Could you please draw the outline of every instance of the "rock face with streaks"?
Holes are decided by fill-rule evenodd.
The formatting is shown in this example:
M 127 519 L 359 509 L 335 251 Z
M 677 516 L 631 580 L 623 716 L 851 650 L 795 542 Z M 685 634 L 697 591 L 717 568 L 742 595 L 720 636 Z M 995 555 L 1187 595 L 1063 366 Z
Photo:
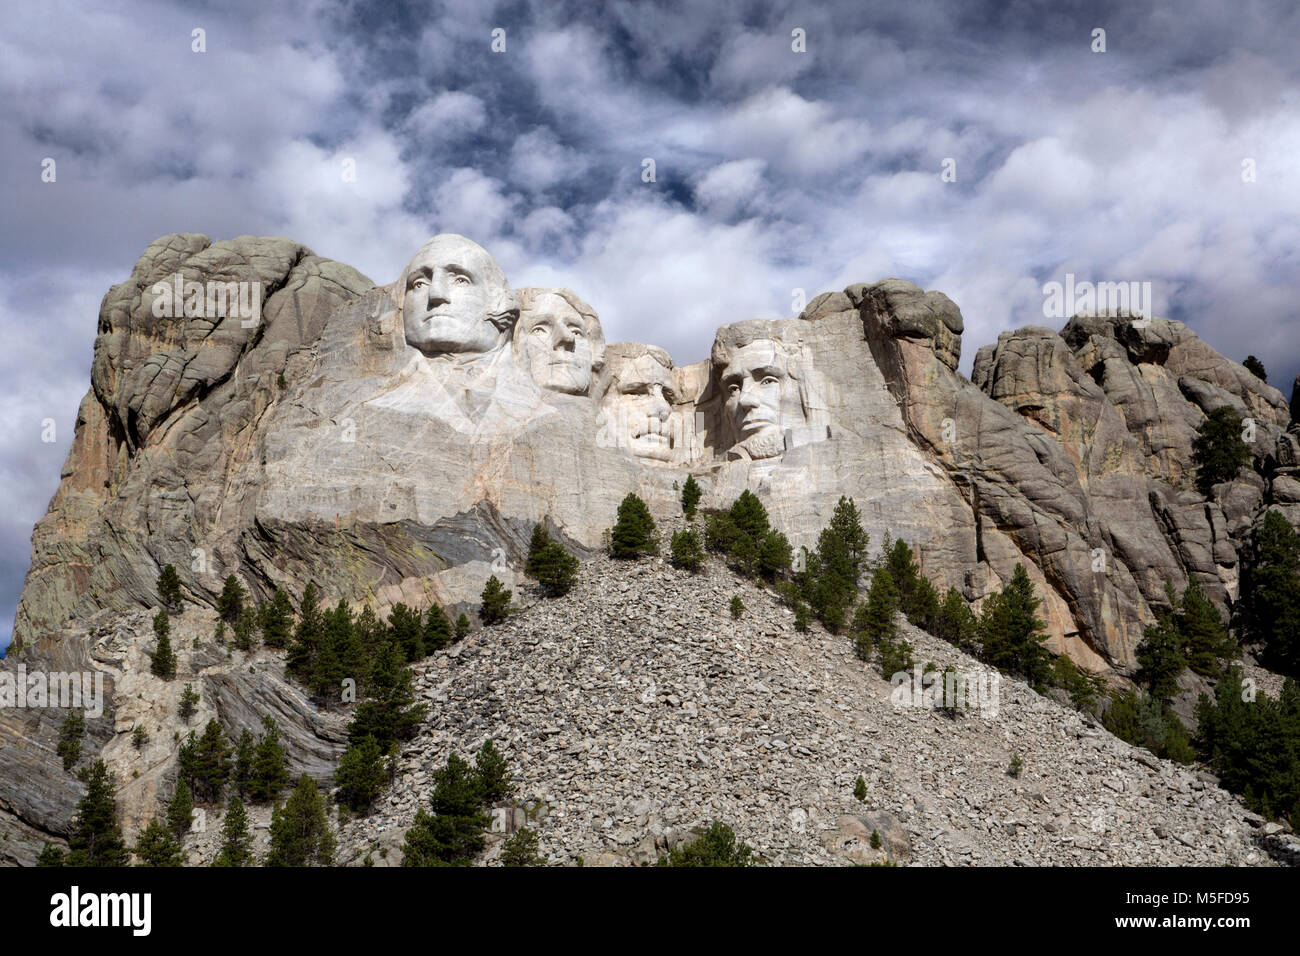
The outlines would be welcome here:
M 1239 548 L 1268 506 L 1300 518 L 1300 429 L 1281 394 L 1209 348 L 1177 321 L 1077 315 L 1060 331 L 1033 326 L 1006 333 L 977 352 L 971 381 L 958 372 L 964 321 L 955 302 L 896 278 L 817 296 L 797 318 L 732 320 L 718 328 L 708 357 L 683 366 L 654 344 L 606 341 L 596 310 L 570 289 L 513 289 L 491 254 L 463 236 L 434 236 L 386 286 L 285 239 L 175 235 L 156 240 L 102 303 L 92 376 L 57 494 L 33 533 L 33 556 L 6 666 L 95 667 L 93 621 L 135 620 L 144 643 L 161 567 L 176 566 L 189 604 L 210 609 L 231 573 L 260 601 L 280 587 L 297 600 L 311 580 L 330 598 L 385 611 L 396 602 L 472 613 L 489 574 L 518 589 L 531 530 L 539 522 L 580 558 L 599 554 L 621 499 L 635 491 L 660 521 L 680 513 L 680 485 L 692 475 L 703 489 L 702 508 L 723 508 L 749 488 L 794 544 L 812 547 L 841 495 L 855 499 L 875 550 L 888 535 L 911 542 L 927 576 L 978 604 L 1024 564 L 1041 595 L 1052 648 L 1094 671 L 1131 674 L 1142 631 L 1165 601 L 1165 582 L 1181 588 L 1193 577 L 1222 605 L 1236 598 Z M 287 686 L 215 663 L 202 671 L 210 704 L 224 721 L 243 727 L 268 710 L 283 715 L 297 766 L 323 777 L 342 740 L 340 727 Z M 0 778 L 28 780 L 0 794 L 14 833 L 59 832 L 76 797 L 43 792 L 56 729 L 51 717 L 0 713 Z M 1250 422 L 1256 465 L 1205 498 L 1194 489 L 1190 443 L 1206 413 L 1226 404 Z M 99 733 L 107 750 L 134 705 L 115 688 Z

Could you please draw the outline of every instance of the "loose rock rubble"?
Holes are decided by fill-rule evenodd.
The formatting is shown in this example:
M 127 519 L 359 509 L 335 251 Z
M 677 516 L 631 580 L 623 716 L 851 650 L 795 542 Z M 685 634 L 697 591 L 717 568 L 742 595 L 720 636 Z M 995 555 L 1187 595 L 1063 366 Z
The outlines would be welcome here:
M 765 590 L 711 561 L 698 576 L 676 570 L 660 559 L 628 564 L 601 557 L 583 565 L 582 580 L 570 595 L 553 601 L 515 594 L 528 607 L 503 625 L 483 631 L 416 667 L 418 691 L 432 716 L 402 754 L 397 782 L 370 817 L 341 826 L 340 861 L 395 865 L 400 859 L 401 833 L 430 796 L 432 774 L 453 750 L 468 757 L 490 736 L 507 756 L 517 784 L 516 809 L 495 811 L 497 829 L 534 828 L 551 864 L 646 864 L 715 819 L 728 823 L 770 865 L 846 865 L 890 860 L 916 865 L 1271 865 L 1295 839 L 1247 810 L 1207 773 L 1161 760 L 1112 736 L 1091 719 L 1008 679 L 1001 679 L 995 717 L 972 709 L 951 717 L 930 707 L 895 706 L 876 668 L 857 659 L 847 636 L 794 631 L 793 614 Z M 980 663 L 899 619 L 917 661 L 974 673 Z M 726 614 L 731 595 L 739 593 L 747 610 L 738 622 Z M 868 786 L 864 804 L 852 795 L 859 774 Z M 1018 779 L 1007 772 L 1013 754 L 1024 764 Z M 496 837 L 484 858 L 493 860 L 502 837 Z M 881 835 L 881 850 L 869 847 L 873 829 Z

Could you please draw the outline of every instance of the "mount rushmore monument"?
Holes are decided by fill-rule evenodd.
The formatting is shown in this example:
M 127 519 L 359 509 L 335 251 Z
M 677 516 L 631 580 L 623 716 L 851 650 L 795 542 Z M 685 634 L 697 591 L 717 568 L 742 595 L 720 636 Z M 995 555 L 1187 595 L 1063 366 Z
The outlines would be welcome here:
M 382 286 L 287 239 L 243 237 L 225 242 L 187 233 L 157 239 L 102 303 L 92 373 L 59 489 L 33 535 L 33 560 L 16 617 L 14 646 L 56 662 L 83 662 L 87 651 L 61 629 L 102 609 L 153 607 L 159 569 L 175 564 L 190 599 L 211 604 L 232 572 L 261 600 L 278 586 L 298 598 L 308 581 L 358 604 L 473 607 L 489 574 L 517 583 L 531 530 L 539 521 L 580 557 L 597 551 L 623 497 L 635 491 L 657 515 L 677 514 L 681 483 L 692 474 L 704 489 L 703 507 L 727 507 L 745 488 L 756 492 L 795 546 L 812 545 L 842 494 L 855 499 L 876 550 L 888 534 L 913 544 L 926 575 L 978 603 L 1024 563 L 1041 594 L 1052 647 L 1092 670 L 1129 674 L 1143 627 L 1165 603 L 1166 581 L 1181 589 L 1193 577 L 1221 604 L 1235 596 L 1238 548 L 1265 506 L 1300 510 L 1296 433 L 1283 395 L 1210 349 L 1178 321 L 1077 315 L 1059 332 L 1031 325 L 978 350 L 971 381 L 957 372 L 964 321 L 944 294 L 893 278 L 818 295 L 797 318 L 720 317 L 709 358 L 683 365 L 653 343 L 606 343 L 597 310 L 569 289 L 513 288 L 490 253 L 461 235 L 437 235 L 419 249 L 392 283 Z M 1256 466 L 1206 499 L 1193 486 L 1189 449 L 1198 422 L 1224 404 L 1256 422 Z M 153 307 L 173 278 L 186 284 L 258 283 L 260 316 L 213 315 L 199 302 L 174 311 Z

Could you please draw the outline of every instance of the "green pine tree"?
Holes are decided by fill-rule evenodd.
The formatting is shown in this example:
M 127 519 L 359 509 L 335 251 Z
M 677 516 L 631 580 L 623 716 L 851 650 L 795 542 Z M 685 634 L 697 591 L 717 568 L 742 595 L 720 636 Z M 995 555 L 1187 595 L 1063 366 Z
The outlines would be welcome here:
M 510 613 L 510 604 L 513 592 L 504 587 L 501 581 L 493 574 L 488 580 L 481 594 L 481 604 L 479 612 L 479 616 L 484 625 L 490 626 L 504 621 Z
M 119 867 L 129 865 L 129 853 L 117 817 L 116 784 L 103 759 L 94 762 L 85 775 L 86 791 L 78 805 L 69 836 L 69 851 L 65 865 L 81 867 Z
M 490 821 L 481 811 L 484 800 L 483 784 L 479 773 L 453 752 L 448 758 L 447 765 L 434 773 L 435 787 L 430 801 L 432 813 L 420 809 L 407 833 L 403 849 L 403 866 L 467 865 L 484 847 L 484 833 Z
M 263 641 L 268 647 L 277 648 L 287 647 L 292 636 L 293 618 L 293 609 L 289 596 L 282 590 L 277 588 L 270 600 L 262 603 L 259 608 L 259 622 Z
M 493 804 L 514 793 L 514 788 L 505 758 L 496 747 L 493 741 L 489 738 L 483 744 L 475 759 L 475 768 L 478 775 L 482 802 Z
M 391 610 L 388 621 L 389 631 L 392 637 L 403 651 L 406 661 L 411 662 L 422 659 L 426 655 L 423 643 L 423 626 L 420 613 L 409 608 L 405 604 L 397 603 Z
M 79 711 L 71 710 L 61 725 L 59 742 L 55 751 L 62 759 L 64 771 L 70 771 L 80 758 L 82 750 L 82 742 L 85 732 L 85 722 L 84 717 Z
M 174 613 L 179 613 L 183 605 L 183 598 L 181 584 L 176 568 L 171 564 L 166 564 L 158 578 L 157 587 L 162 607 Z
M 459 642 L 468 637 L 471 632 L 471 623 L 466 614 L 460 612 L 455 623 L 454 642 Z
M 262 730 L 252 756 L 250 773 L 246 789 L 247 794 L 253 802 L 275 802 L 290 781 L 287 749 L 282 742 L 277 722 L 268 714 L 262 717 Z
M 231 797 L 228 803 L 221 833 L 221 844 L 220 849 L 212 864 L 215 867 L 244 867 L 253 865 L 252 840 L 248 825 L 248 815 L 244 805 L 237 795 Z
M 1049 654 L 1044 646 L 1047 638 L 1042 620 L 1035 615 L 1040 601 L 1023 565 L 1017 564 L 1011 580 L 1001 592 L 988 598 L 983 609 L 980 625 L 985 660 L 1003 672 L 1022 677 L 1035 686 L 1042 685 L 1050 675 Z
M 546 865 L 546 860 L 539 855 L 537 833 L 527 828 L 521 828 L 503 844 L 500 859 L 501 865 L 505 867 L 536 867 Z
M 313 674 L 316 660 L 324 643 L 325 631 L 324 617 L 319 608 L 319 595 L 314 583 L 308 583 L 304 592 L 292 641 L 289 648 L 287 661 L 289 671 L 301 680 L 309 681 Z
M 1226 406 L 1211 411 L 1197 430 L 1197 437 L 1193 440 L 1192 459 L 1197 467 L 1197 488 L 1207 497 L 1211 494 L 1214 485 L 1232 480 L 1251 459 L 1250 447 L 1242 438 L 1242 420 L 1232 408 Z
M 194 806 L 191 790 L 183 777 L 179 777 L 177 781 L 172 800 L 168 804 L 166 811 L 167 823 L 173 833 L 179 838 L 190 830 Z
M 222 592 L 217 603 L 217 611 L 222 620 L 232 626 L 238 621 L 243 610 L 247 594 L 235 575 L 229 574 L 224 582 Z
M 384 754 L 373 736 L 367 736 L 350 741 L 341 759 L 335 775 L 335 783 L 339 788 L 336 799 L 357 813 L 369 814 L 374 802 L 384 790 L 388 782 L 388 776 L 384 761 Z
M 1249 371 L 1263 382 L 1267 382 L 1267 373 L 1265 367 L 1261 361 L 1253 355 L 1249 355 L 1242 364 Z
M 197 706 L 201 700 L 200 696 L 193 688 L 192 684 L 187 683 L 181 695 L 179 703 L 179 715 L 187 724 L 197 710 Z
M 742 600 L 737 594 L 732 596 L 729 606 L 729 611 L 733 620 L 739 620 L 744 612 L 745 608 Z
M 707 830 L 693 841 L 670 851 L 668 855 L 659 859 L 658 865 L 669 867 L 746 867 L 755 865 L 752 848 L 742 842 L 737 842 L 732 828 L 716 820 Z
M 424 636 L 424 645 L 427 653 L 433 653 L 446 647 L 451 643 L 452 635 L 451 624 L 441 606 L 435 603 L 429 607 L 426 617 Z
M 184 858 L 180 842 L 160 818 L 154 818 L 139 835 L 133 852 L 139 859 L 139 865 L 146 867 L 178 867 L 183 865 Z
M 693 528 L 688 527 L 674 532 L 671 537 L 670 552 L 670 561 L 677 568 L 693 572 L 699 570 L 703 563 L 704 556 L 699 533 Z
M 175 677 L 177 664 L 170 640 L 170 631 L 169 616 L 165 610 L 160 610 L 153 619 L 153 627 L 157 643 L 156 650 L 152 653 L 151 674 L 169 681 Z
M 1273 669 L 1292 676 L 1300 676 L 1300 534 L 1278 510 L 1269 509 L 1255 529 L 1242 560 L 1240 609 L 1245 640 L 1260 646 L 1262 662 Z
M 681 492 L 681 503 L 685 517 L 689 520 L 693 520 L 696 514 L 702 491 L 700 487 L 693 477 L 688 475 Z
M 855 613 L 852 625 L 857 656 L 863 660 L 869 660 L 874 650 L 883 643 L 892 641 L 896 632 L 894 616 L 898 606 L 898 594 L 891 574 L 885 565 L 874 572 L 866 600 Z
M 271 843 L 265 865 L 275 867 L 332 866 L 336 841 L 327 820 L 325 799 L 316 785 L 305 772 L 299 778 L 284 805 L 274 807 L 270 829 Z
M 634 493 L 629 493 L 619 505 L 616 522 L 611 532 L 611 553 L 613 557 L 623 559 L 636 559 L 642 555 L 656 552 L 658 547 L 653 518 L 646 503 Z

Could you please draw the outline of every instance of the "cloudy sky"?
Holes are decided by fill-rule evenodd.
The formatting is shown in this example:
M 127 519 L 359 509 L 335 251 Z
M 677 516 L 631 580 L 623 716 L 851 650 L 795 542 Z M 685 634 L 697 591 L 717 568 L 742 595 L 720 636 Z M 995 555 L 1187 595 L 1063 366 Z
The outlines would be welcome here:
M 1063 0 L 862 2 L 494 3 L 285 2 L 159 3 L 122 0 L 101 11 L 58 1 L 7 5 L 0 15 L 0 324 L 8 345 L 0 351 L 0 644 L 5 643 L 30 555 L 30 531 L 56 487 L 88 376 L 100 300 L 154 238 L 172 232 L 285 235 L 388 283 L 424 237 L 449 230 L 473 237 L 496 255 L 514 285 L 569 285 L 598 309 L 608 338 L 661 344 L 681 363 L 706 358 L 715 326 L 741 318 L 791 316 L 795 288 L 808 295 L 895 275 L 949 294 L 965 314 L 964 365 L 1001 331 L 1044 319 L 1042 285 L 1071 271 L 1079 281 L 1151 281 L 1156 313 L 1183 320 L 1230 358 L 1259 355 L 1285 394 L 1300 367 L 1300 58 L 1300 11 L 1287 0 L 1082 3 Z M 44 159 L 55 159 L 55 182 L 41 181 Z M 55 420 L 55 442 L 42 442 L 43 420 Z M 195 28 L 204 30 L 205 53 L 193 51 Z M 1093 52 L 1097 28 L 1105 30 L 1105 52 Z M 505 51 L 492 50 L 495 29 L 504 30 Z

